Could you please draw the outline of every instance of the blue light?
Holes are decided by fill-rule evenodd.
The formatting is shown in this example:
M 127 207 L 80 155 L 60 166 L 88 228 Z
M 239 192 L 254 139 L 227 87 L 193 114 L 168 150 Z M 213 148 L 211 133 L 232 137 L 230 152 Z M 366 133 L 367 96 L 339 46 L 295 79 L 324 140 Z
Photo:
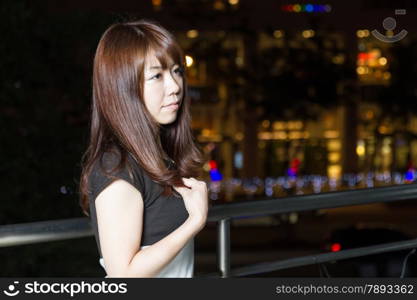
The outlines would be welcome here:
M 222 174 L 216 169 L 214 169 L 209 171 L 210 177 L 212 181 L 221 181 L 222 179 Z
M 288 168 L 287 171 L 287 175 L 291 177 L 296 177 L 297 173 L 296 175 L 296 170 L 293 168 Z
M 243 153 L 241 151 L 237 151 L 234 155 L 234 164 L 235 168 L 240 169 L 244 168 L 243 167 Z
M 412 170 L 408 170 L 405 175 L 405 179 L 408 181 L 413 181 L 414 179 L 414 171 Z
M 305 11 L 308 12 L 313 12 L 314 10 L 314 6 L 311 4 L 307 4 L 305 7 Z
M 315 9 L 316 7 L 315 11 L 318 12 L 325 12 L 325 6 L 323 5 L 315 5 Z

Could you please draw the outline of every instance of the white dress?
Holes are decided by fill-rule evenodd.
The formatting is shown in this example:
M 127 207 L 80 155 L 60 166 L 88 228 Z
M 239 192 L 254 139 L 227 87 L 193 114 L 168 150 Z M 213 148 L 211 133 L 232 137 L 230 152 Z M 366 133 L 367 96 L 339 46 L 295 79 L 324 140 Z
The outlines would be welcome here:
M 192 278 L 194 270 L 194 239 L 190 239 L 187 243 L 174 258 L 170 263 L 161 270 L 161 272 L 156 275 L 155 278 Z M 101 266 L 105 269 L 104 259 L 100 258 L 99 262 Z M 142 246 L 140 249 L 146 248 L 151 246 Z

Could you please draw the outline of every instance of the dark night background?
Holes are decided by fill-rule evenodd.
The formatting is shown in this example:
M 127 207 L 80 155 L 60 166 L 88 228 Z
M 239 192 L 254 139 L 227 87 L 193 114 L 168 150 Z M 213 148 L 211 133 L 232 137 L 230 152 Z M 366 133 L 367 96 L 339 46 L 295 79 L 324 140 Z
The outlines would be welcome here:
M 241 146 L 246 156 L 244 170 L 230 172 L 235 177 L 274 176 L 283 175 L 290 159 L 283 160 L 282 167 L 274 159 L 264 161 L 263 173 L 246 158 L 257 151 L 251 138 L 256 137 L 257 126 L 263 121 L 290 120 L 296 116 L 303 120 L 321 120 L 317 111 L 344 105 L 355 109 L 363 99 L 376 103 L 382 112 L 376 121 L 378 125 L 387 119 L 398 125 L 393 135 L 397 134 L 411 145 L 417 135 L 404 129 L 403 122 L 417 111 L 416 25 L 412 21 L 417 7 L 413 1 L 353 1 L 352 5 L 341 4 L 332 16 L 325 18 L 304 16 L 294 19 L 289 15 L 274 16 L 270 9 L 293 1 L 258 1 L 256 5 L 249 1 L 240 1 L 240 9 L 234 9 L 224 0 L 225 9 L 212 10 L 214 1 L 162 1 L 162 8 L 154 9 L 155 1 L 87 1 L 8 1 L 0 2 L 1 37 L 0 48 L 0 78 L 1 182 L 0 225 L 81 217 L 82 213 L 78 203 L 78 187 L 81 157 L 87 146 L 93 56 L 100 36 L 109 25 L 116 21 L 138 18 L 146 18 L 157 21 L 174 33 L 179 35 L 193 27 L 202 31 L 219 30 L 242 35 L 245 45 L 245 67 L 238 67 L 230 63 L 236 55 L 234 51 L 222 50 L 220 46 L 227 38 L 184 45 L 185 49 L 193 53 L 195 58 L 207 61 L 209 81 L 215 79 L 229 87 L 231 102 L 242 98 L 246 100 L 245 113 L 241 117 L 254 128 L 244 128 L 245 137 Z M 98 263 L 98 254 L 93 237 L 23 246 L 0 248 L 0 276 L 94 276 L 103 277 L 104 273 Z M 398 5 L 408 9 L 411 16 L 403 19 L 401 26 L 409 30 L 409 41 L 389 50 L 391 62 L 389 69 L 392 79 L 389 85 L 373 86 L 360 85 L 356 69 L 356 29 L 374 27 Z M 316 44 L 315 48 L 302 47 L 297 50 L 272 48 L 264 50 L 260 56 L 255 47 L 250 47 L 253 36 L 262 31 L 270 34 L 277 28 L 296 30 L 310 28 L 341 32 L 345 39 L 344 47 L 334 46 L 326 48 L 326 38 L 318 34 L 313 40 Z M 320 173 L 328 167 L 323 160 L 308 159 L 321 144 L 305 144 L 306 160 L 303 166 L 304 174 Z M 373 165 L 355 158 L 341 168 L 344 173 L 352 173 L 374 169 Z M 196 250 L 216 251 L 211 231 L 202 234 Z M 311 244 L 289 240 L 277 241 L 277 246 L 309 248 Z M 266 229 L 274 237 L 281 233 L 288 238 L 294 228 L 284 222 L 284 226 L 277 231 Z M 345 56 L 343 64 L 331 64 L 325 54 Z M 205 121 L 196 114 L 196 135 L 204 131 Z M 406 172 L 408 166 L 396 164 L 394 159 L 390 171 Z M 356 143 L 343 148 L 347 157 L 355 155 Z M 382 145 L 382 135 L 375 126 L 376 148 Z M 221 168 L 226 168 L 228 158 L 216 153 Z M 285 57 L 285 63 L 272 67 L 276 57 Z M 317 223 L 314 215 L 307 215 L 307 219 Z M 267 237 L 260 247 L 269 245 Z M 285 143 L 286 154 L 291 145 Z M 233 105 L 227 101 L 225 108 Z M 217 58 L 225 62 L 217 64 Z M 306 275 L 314 276 L 314 270 Z M 226 114 L 220 118 L 228 119 Z M 281 101 L 270 101 L 277 98 Z

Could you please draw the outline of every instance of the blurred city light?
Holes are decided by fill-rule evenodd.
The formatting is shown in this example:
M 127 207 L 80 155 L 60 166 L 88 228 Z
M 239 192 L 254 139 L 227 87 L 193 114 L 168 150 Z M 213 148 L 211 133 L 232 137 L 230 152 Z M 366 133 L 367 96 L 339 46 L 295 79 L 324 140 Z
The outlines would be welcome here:
M 304 13 L 327 13 L 331 12 L 332 8 L 331 5 L 325 4 L 313 4 L 307 3 L 309 4 L 289 4 L 281 6 L 281 10 L 285 12 Z
M 186 62 L 186 66 L 189 67 L 191 67 L 192 66 L 194 61 L 192 57 L 188 55 L 186 55 L 185 58 Z
M 387 59 L 384 57 L 380 57 L 382 58 L 378 58 L 380 59 L 378 60 L 380 65 L 385 66 L 387 63 Z
M 278 38 L 282 38 L 284 35 L 284 34 L 283 30 L 275 30 L 273 33 L 274 37 L 278 39 Z
M 369 36 L 370 34 L 369 30 L 365 29 L 366 30 L 357 30 L 356 34 L 358 38 L 364 38 Z
M 157 10 L 161 8 L 162 2 L 162 0 L 152 0 L 152 4 L 154 8 L 155 9 Z
M 188 38 L 194 39 L 192 38 L 197 38 L 199 34 L 198 30 L 194 29 L 190 30 L 188 30 L 186 34 Z
M 337 252 L 341 250 L 341 248 L 342 248 L 340 243 L 333 243 L 330 248 L 331 252 Z
M 302 36 L 305 38 L 310 38 L 314 37 L 315 33 L 314 30 L 306 30 L 302 31 Z
M 219 171 L 217 167 L 217 162 L 215 160 L 211 160 L 210 159 L 209 164 L 210 169 L 209 174 L 212 181 L 221 181 L 222 179 L 222 175 Z
M 216 10 L 224 10 L 225 8 L 225 6 L 222 0 L 215 0 L 213 4 L 213 8 Z
M 358 144 L 356 148 L 356 152 L 358 155 L 359 156 L 364 156 L 365 154 L 365 144 L 363 140 L 359 140 L 361 141 L 358 141 Z

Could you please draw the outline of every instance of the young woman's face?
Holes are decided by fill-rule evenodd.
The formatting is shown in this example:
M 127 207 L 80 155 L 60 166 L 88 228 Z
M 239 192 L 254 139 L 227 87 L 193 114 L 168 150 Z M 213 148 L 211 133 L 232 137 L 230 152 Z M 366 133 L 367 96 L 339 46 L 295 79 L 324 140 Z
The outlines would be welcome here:
M 160 124 L 169 124 L 175 121 L 181 102 L 183 95 L 183 71 L 181 67 L 171 61 L 168 64 L 168 68 L 164 70 L 162 69 L 161 65 L 155 56 L 151 56 L 145 61 L 144 80 L 144 99 L 145 105 L 152 116 Z

